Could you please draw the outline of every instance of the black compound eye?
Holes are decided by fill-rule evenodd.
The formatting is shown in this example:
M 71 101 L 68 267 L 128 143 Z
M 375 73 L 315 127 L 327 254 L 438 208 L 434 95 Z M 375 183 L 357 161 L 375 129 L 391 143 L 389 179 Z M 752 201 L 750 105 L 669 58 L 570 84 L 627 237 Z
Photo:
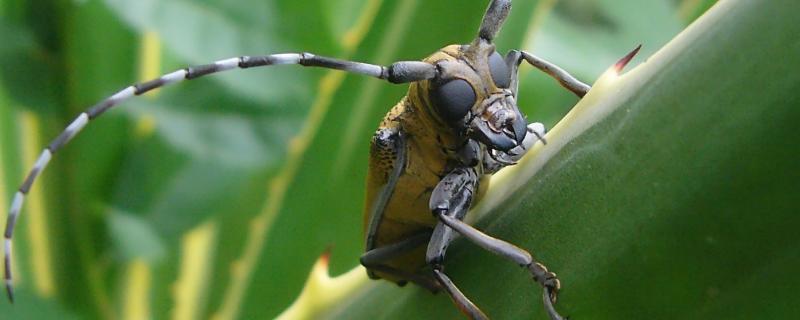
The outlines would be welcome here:
M 476 94 L 472 86 L 466 81 L 462 79 L 455 79 L 446 82 L 440 85 L 434 85 L 431 94 L 431 98 L 434 105 L 442 119 L 449 122 L 454 122 L 463 118 L 476 102 Z
M 508 88 L 510 84 L 510 72 L 508 66 L 500 54 L 495 51 L 489 57 L 489 66 L 491 75 L 496 86 L 500 88 Z

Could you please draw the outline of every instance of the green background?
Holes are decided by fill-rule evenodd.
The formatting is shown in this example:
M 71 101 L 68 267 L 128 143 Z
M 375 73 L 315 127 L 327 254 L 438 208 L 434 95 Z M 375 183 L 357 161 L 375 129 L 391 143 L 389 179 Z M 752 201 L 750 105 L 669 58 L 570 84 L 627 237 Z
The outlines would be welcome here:
M 174 310 L 189 308 L 193 318 L 272 318 L 288 306 L 301 290 L 313 262 L 330 246 L 333 275 L 353 269 L 362 250 L 362 212 L 368 140 L 383 114 L 404 94 L 405 87 L 330 71 L 284 66 L 232 72 L 186 83 L 125 103 L 93 123 L 56 157 L 33 192 L 43 195 L 43 200 L 29 199 L 14 240 L 19 297 L 16 305 L 0 304 L 0 312 L 22 318 L 179 318 Z M 725 4 L 728 8 L 689 39 L 655 62 L 642 65 L 650 73 L 639 82 L 597 96 L 614 104 L 614 111 L 565 145 L 517 192 L 502 197 L 478 227 L 529 249 L 560 276 L 565 287 L 558 309 L 575 318 L 785 318 L 797 313 L 798 263 L 798 200 L 797 139 L 791 124 L 798 123 L 798 31 L 793 19 L 800 11 L 794 1 L 740 1 Z M 82 110 L 131 83 L 142 80 L 142 69 L 163 72 L 234 56 L 300 51 L 381 64 L 422 58 L 444 45 L 472 41 L 486 5 L 485 1 L 186 1 L 1 1 L 0 8 L 0 145 L 1 203 L 7 205 L 36 154 Z M 517 1 L 497 43 L 501 51 L 523 48 L 556 63 L 590 84 L 621 56 L 640 43 L 645 47 L 631 65 L 645 61 L 712 5 L 714 1 L 577 1 Z M 508 319 L 542 317 L 536 288 L 519 269 L 460 240 L 453 246 L 448 272 L 490 316 Z M 362 292 L 342 301 L 328 316 L 348 318 L 459 317 L 446 296 L 372 281 Z M 529 117 L 553 127 L 577 101 L 548 77 L 523 67 L 519 105 Z M 198 228 L 205 230 L 209 244 L 193 251 L 207 256 L 196 264 L 187 258 L 185 236 Z M 178 282 L 194 270 L 204 270 L 193 282 L 199 289 L 182 297 Z M 47 219 L 44 233 L 32 229 L 34 209 Z M 141 296 L 132 295 L 132 281 L 147 288 Z M 144 265 L 149 279 L 133 276 Z

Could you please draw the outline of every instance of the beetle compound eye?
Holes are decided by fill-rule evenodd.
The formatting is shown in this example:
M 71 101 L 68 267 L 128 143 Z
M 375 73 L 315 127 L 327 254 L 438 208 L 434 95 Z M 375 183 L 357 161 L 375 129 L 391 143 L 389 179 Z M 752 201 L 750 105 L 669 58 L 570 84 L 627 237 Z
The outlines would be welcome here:
M 500 88 L 508 88 L 510 84 L 510 74 L 509 69 L 506 63 L 499 53 L 495 51 L 489 57 L 489 61 L 490 72 L 493 80 L 496 86 Z
M 443 120 L 450 122 L 454 122 L 463 118 L 475 103 L 476 99 L 476 95 L 471 85 L 466 81 L 462 79 L 453 79 L 441 85 L 434 85 L 431 95 L 432 102 L 439 113 Z

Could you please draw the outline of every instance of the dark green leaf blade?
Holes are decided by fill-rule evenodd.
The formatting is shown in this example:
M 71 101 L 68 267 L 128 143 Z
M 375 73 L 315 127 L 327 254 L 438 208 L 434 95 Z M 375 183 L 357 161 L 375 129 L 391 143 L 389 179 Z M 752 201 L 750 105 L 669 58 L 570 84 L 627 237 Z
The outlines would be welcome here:
M 790 318 L 798 316 L 797 293 L 798 243 L 796 204 L 800 187 L 797 165 L 800 155 L 793 142 L 795 124 L 800 120 L 800 75 L 786 70 L 800 70 L 800 42 L 796 37 L 800 27 L 792 22 L 800 4 L 792 2 L 729 1 L 718 5 L 712 12 L 631 73 L 586 98 L 551 135 L 551 141 L 501 182 L 506 185 L 517 185 L 509 195 L 501 186 L 489 194 L 484 209 L 492 209 L 477 227 L 529 249 L 562 278 L 563 289 L 558 307 L 565 315 L 585 319 L 653 318 L 658 319 L 691 318 Z M 540 305 L 540 292 L 520 270 L 462 240 L 452 247 L 447 271 L 488 314 L 498 319 L 545 318 Z M 356 301 L 342 302 L 353 307 L 337 314 L 353 320 L 375 316 L 374 305 L 387 312 L 380 314 L 386 318 L 457 317 L 446 298 L 434 297 L 419 289 L 410 294 L 380 283 Z

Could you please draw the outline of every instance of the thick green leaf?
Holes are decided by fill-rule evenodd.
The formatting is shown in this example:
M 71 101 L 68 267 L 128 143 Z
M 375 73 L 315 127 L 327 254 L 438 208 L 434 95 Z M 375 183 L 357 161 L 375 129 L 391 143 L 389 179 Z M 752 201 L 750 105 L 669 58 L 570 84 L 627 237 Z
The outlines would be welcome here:
M 86 317 L 81 317 L 76 313 L 66 309 L 55 301 L 46 299 L 23 292 L 17 296 L 18 300 L 14 305 L 6 303 L 0 305 L 0 314 L 7 319 L 59 319 L 72 320 L 83 319 Z
M 581 319 L 679 318 L 704 319 L 785 319 L 800 316 L 797 305 L 800 261 L 797 209 L 800 151 L 796 146 L 795 124 L 800 120 L 800 61 L 795 58 L 800 55 L 799 26 L 793 22 L 800 7 L 795 1 L 740 1 L 724 1 L 644 63 L 620 78 L 602 80 L 548 136 L 548 142 L 496 183 L 478 213 L 488 212 L 477 227 L 534 251 L 535 256 L 559 274 L 564 288 L 557 308 L 567 315 Z M 462 240 L 452 247 L 447 270 L 459 285 L 492 316 L 503 320 L 545 316 L 540 306 L 540 292 L 522 271 Z M 420 289 L 402 290 L 383 284 L 374 286 L 357 299 L 342 301 L 348 307 L 333 314 L 349 319 L 392 318 L 450 318 L 458 316 L 444 296 L 433 297 Z
M 328 247 L 333 245 L 331 261 L 334 274 L 353 268 L 363 248 L 362 212 L 368 141 L 377 123 L 407 88 L 357 76 L 336 77 L 336 72 L 286 66 L 235 72 L 185 83 L 119 106 L 91 124 L 74 142 L 58 153 L 40 182 L 47 200 L 41 211 L 51 221 L 45 239 L 52 246 L 51 269 L 55 274 L 55 294 L 45 299 L 87 318 L 131 317 L 131 309 L 156 318 L 169 318 L 187 310 L 196 317 L 268 318 L 279 313 L 298 293 L 314 260 Z M 153 68 L 160 72 L 243 54 L 253 55 L 287 51 L 307 51 L 337 57 L 377 63 L 420 59 L 447 44 L 470 42 L 474 35 L 487 2 L 454 0 L 420 1 L 250 1 L 238 0 L 120 1 L 116 0 L 73 2 L 7 0 L 0 5 L 3 31 L 14 36 L 0 44 L 3 60 L 0 116 L 0 143 L 5 203 L 33 161 L 21 158 L 22 150 L 38 151 L 83 109 L 140 78 L 141 69 Z M 648 45 L 671 38 L 681 26 L 675 8 L 659 0 L 652 6 L 616 7 L 608 0 L 592 6 L 623 27 L 601 38 L 579 32 L 563 33 L 553 21 L 570 22 L 576 12 L 550 7 L 551 1 L 517 1 L 497 43 L 501 51 L 523 48 L 555 61 L 563 54 L 536 46 L 543 37 L 563 48 L 577 49 L 569 43 L 590 42 L 592 50 L 570 50 L 590 71 L 606 67 L 640 41 Z M 525 67 L 520 103 L 531 118 L 553 125 L 576 100 L 546 76 Z M 30 248 L 30 214 L 24 213 L 15 244 L 21 298 L 43 294 L 33 285 L 38 276 L 32 261 L 46 255 Z M 203 247 L 190 249 L 187 235 L 204 222 L 212 225 Z M 432 299 L 414 289 L 390 290 L 387 300 Z M 41 127 L 34 140 L 27 123 L 20 123 L 20 110 L 32 110 Z M 365 314 L 385 315 L 387 304 L 355 299 Z M 441 294 L 433 305 L 420 304 L 450 317 L 455 311 Z M 140 266 L 136 261 L 147 261 L 150 278 L 132 272 Z M 585 81 L 595 77 L 567 63 Z M 160 59 L 144 58 L 143 48 L 150 48 Z M 456 261 L 465 254 L 460 244 L 453 253 Z M 529 283 L 522 281 L 518 288 L 530 289 Z M 162 49 L 153 48 L 154 35 Z M 379 281 L 369 286 L 388 287 Z
M 544 4 L 541 9 L 548 14 L 541 14 L 541 27 L 527 35 L 523 48 L 568 70 L 580 79 L 596 79 L 611 64 L 638 45 L 642 45 L 641 57 L 649 56 L 678 33 L 684 25 L 679 19 L 677 9 L 667 0 L 642 1 L 638 0 L 602 0 L 598 1 L 560 1 Z M 521 81 L 526 84 L 520 94 L 520 104 L 529 115 L 551 128 L 568 110 L 574 104 L 571 93 L 565 90 L 539 90 L 553 80 L 540 72 L 523 72 Z M 530 106 L 525 99 L 531 99 L 536 103 Z
M 248 296 L 249 304 L 258 307 L 247 316 L 252 317 L 263 314 L 265 309 L 280 310 L 286 307 L 292 296 L 285 292 L 299 292 L 304 279 L 314 260 L 327 247 L 333 244 L 332 271 L 335 275 L 351 268 L 363 250 L 362 215 L 367 146 L 378 122 L 405 91 L 405 87 L 393 87 L 358 77 L 353 77 L 342 85 L 322 124 L 317 137 L 307 153 L 286 199 L 285 208 L 277 219 L 268 243 L 264 248 L 265 261 L 256 268 L 256 281 Z M 408 1 L 401 5 L 390 6 L 380 12 L 359 53 L 382 52 L 397 45 L 395 56 L 365 56 L 362 60 L 384 63 L 393 59 L 417 59 L 430 53 L 446 44 L 468 42 L 475 37 L 475 31 L 485 7 L 485 3 L 470 2 L 469 7 L 461 1 Z M 535 30 L 537 22 L 532 15 L 537 7 L 535 2 L 516 3 L 508 22 L 500 36 L 501 50 L 524 47 L 525 33 Z M 539 87 L 523 81 L 524 93 L 538 90 L 542 94 L 565 91 L 548 78 Z M 574 102 L 576 98 L 564 95 L 560 108 L 553 111 L 557 116 L 567 106 Z M 456 5 L 463 11 L 463 17 L 440 15 Z M 540 100 L 530 99 L 529 95 L 521 98 L 529 110 L 539 106 Z M 397 18 L 408 7 L 413 7 L 414 17 Z M 605 67 L 615 61 L 616 57 L 610 60 L 596 59 L 593 63 Z M 404 35 L 395 35 L 398 31 L 386 31 L 386 24 L 392 30 L 408 29 Z M 264 302 L 260 296 L 273 296 L 275 301 Z M 278 282 L 286 282 L 289 289 L 274 286 Z M 414 46 L 403 46 L 396 43 L 414 43 Z M 296 236 L 299 232 L 304 235 L 300 241 Z M 621 49 L 619 56 L 627 52 Z

